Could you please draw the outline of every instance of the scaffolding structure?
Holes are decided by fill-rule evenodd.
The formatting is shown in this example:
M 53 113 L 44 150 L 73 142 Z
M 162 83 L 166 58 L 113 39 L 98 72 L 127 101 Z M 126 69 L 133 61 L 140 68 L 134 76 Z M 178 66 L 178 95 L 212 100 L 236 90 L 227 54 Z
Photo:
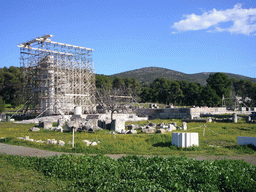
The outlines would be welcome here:
M 38 113 L 44 112 L 45 115 L 58 114 L 67 114 L 73 111 L 75 106 L 80 106 L 84 112 L 88 113 L 92 112 L 96 109 L 95 104 L 95 78 L 93 66 L 92 55 L 93 49 L 56 42 L 51 41 L 50 39 L 54 35 L 45 35 L 18 45 L 20 48 L 20 65 L 23 72 L 25 81 L 24 88 L 24 99 L 28 101 L 27 108 L 34 110 Z

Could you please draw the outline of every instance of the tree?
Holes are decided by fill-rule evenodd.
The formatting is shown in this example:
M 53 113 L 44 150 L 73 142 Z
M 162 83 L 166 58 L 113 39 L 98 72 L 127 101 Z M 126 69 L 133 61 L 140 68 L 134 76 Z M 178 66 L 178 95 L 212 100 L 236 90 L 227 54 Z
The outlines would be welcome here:
M 112 79 L 104 75 L 100 75 L 96 74 L 96 82 L 95 80 L 96 87 L 97 89 L 101 89 L 103 87 L 106 89 L 112 89 Z
M 221 103 L 221 99 L 217 94 L 215 90 L 213 89 L 208 85 L 205 85 L 207 86 L 203 88 L 202 93 L 201 101 L 201 105 L 205 105 L 209 107 L 213 107 L 219 105 Z
M 153 102 L 166 103 L 166 101 L 168 93 L 168 83 L 166 79 L 161 77 L 162 78 L 158 78 L 153 81 L 150 85 L 151 92 L 152 96 L 150 97 L 152 98 L 151 101 Z
M 5 103 L 2 99 L 2 97 L 0 97 L 0 111 L 1 113 L 5 111 Z
M 114 77 L 112 84 L 112 88 L 117 89 L 123 89 L 125 84 L 124 81 L 124 79 L 120 77 Z
M 174 105 L 179 104 L 181 103 L 182 99 L 184 96 L 182 90 L 181 91 L 180 86 L 178 82 L 170 80 L 168 80 L 168 86 L 169 84 L 168 88 L 167 103 L 169 104 L 170 102 L 174 104 Z
M 133 98 L 131 95 L 126 95 L 127 91 L 124 89 L 118 88 L 120 89 L 114 88 L 110 90 L 104 89 L 104 86 L 102 89 L 98 90 L 97 91 L 96 97 L 98 102 L 98 105 L 107 112 L 110 111 L 111 115 L 111 120 L 113 120 L 113 116 L 114 112 L 116 112 L 120 110 L 125 111 L 126 109 L 126 105 L 130 103 Z
M 146 86 L 142 87 L 140 95 L 139 94 L 141 102 L 151 102 L 152 100 L 152 91 L 150 87 L 149 86 Z
M 8 103 L 9 103 L 13 106 L 11 107 L 19 106 L 22 101 L 22 86 L 23 80 L 20 68 L 11 66 L 9 69 L 6 67 L 3 68 L 3 70 L 0 70 L 0 94 L 5 102 Z
M 230 97 L 230 92 L 232 83 L 231 81 L 226 74 L 222 73 L 216 73 L 214 74 L 210 74 L 209 78 L 206 80 L 208 85 L 214 90 L 215 90 L 217 95 L 221 98 L 224 96 L 226 97 Z
M 198 83 L 194 82 L 192 82 L 188 83 L 188 86 L 184 89 L 182 89 L 184 94 L 184 98 L 183 101 L 185 104 L 186 105 L 199 105 L 200 103 L 200 98 L 202 90 L 202 86 Z

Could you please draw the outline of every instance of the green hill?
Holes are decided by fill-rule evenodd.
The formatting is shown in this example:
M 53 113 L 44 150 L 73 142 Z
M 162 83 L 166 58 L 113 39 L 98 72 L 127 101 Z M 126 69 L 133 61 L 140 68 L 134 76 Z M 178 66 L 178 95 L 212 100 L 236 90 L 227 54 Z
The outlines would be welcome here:
M 155 79 L 159 77 L 163 77 L 167 79 L 178 80 L 185 80 L 191 82 L 197 82 L 203 85 L 204 85 L 206 84 L 206 80 L 212 72 L 207 72 L 191 74 L 188 74 L 164 68 L 156 67 L 145 67 L 147 68 L 143 68 L 129 71 L 116 74 L 110 75 L 110 77 L 122 77 L 122 78 L 126 77 L 130 78 L 134 78 L 140 82 L 150 83 L 154 81 Z M 229 77 L 231 78 L 235 78 L 239 80 L 241 79 L 245 79 L 254 82 L 252 83 L 256 83 L 256 78 L 252 78 L 240 75 L 229 73 L 225 73 Z

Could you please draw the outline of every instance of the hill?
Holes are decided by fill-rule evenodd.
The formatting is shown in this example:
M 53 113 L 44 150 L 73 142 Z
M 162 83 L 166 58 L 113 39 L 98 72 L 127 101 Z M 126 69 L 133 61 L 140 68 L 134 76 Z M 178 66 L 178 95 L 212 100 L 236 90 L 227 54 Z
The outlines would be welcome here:
M 122 78 L 126 77 L 130 78 L 134 78 L 140 82 L 150 83 L 154 81 L 155 79 L 159 77 L 163 77 L 167 79 L 178 80 L 185 80 L 191 82 L 197 82 L 203 85 L 207 84 L 206 83 L 206 79 L 210 76 L 209 75 L 215 72 L 207 72 L 191 74 L 188 74 L 164 68 L 156 67 L 145 67 L 147 68 L 143 68 L 129 71 L 116 74 L 110 75 L 110 77 L 122 77 Z M 235 78 L 239 80 L 241 79 L 245 79 L 254 82 L 252 83 L 256 83 L 256 78 L 252 78 L 240 75 L 229 73 L 224 73 L 230 78 Z

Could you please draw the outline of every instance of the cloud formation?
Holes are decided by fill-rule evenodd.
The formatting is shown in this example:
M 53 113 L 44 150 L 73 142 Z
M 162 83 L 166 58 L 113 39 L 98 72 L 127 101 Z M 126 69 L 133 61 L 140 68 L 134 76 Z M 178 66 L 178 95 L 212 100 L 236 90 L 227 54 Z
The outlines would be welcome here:
M 243 9 L 241 4 L 236 4 L 232 9 L 222 10 L 219 11 L 215 9 L 211 11 L 205 12 L 201 15 L 192 14 L 190 15 L 184 15 L 185 19 L 182 20 L 173 24 L 172 28 L 176 29 L 179 32 L 186 31 L 207 29 L 212 28 L 207 32 L 222 32 L 224 31 L 232 33 L 248 35 L 253 35 L 256 31 L 256 9 L 254 8 L 247 9 Z M 224 24 L 231 21 L 232 25 L 227 27 L 221 27 L 220 24 Z

